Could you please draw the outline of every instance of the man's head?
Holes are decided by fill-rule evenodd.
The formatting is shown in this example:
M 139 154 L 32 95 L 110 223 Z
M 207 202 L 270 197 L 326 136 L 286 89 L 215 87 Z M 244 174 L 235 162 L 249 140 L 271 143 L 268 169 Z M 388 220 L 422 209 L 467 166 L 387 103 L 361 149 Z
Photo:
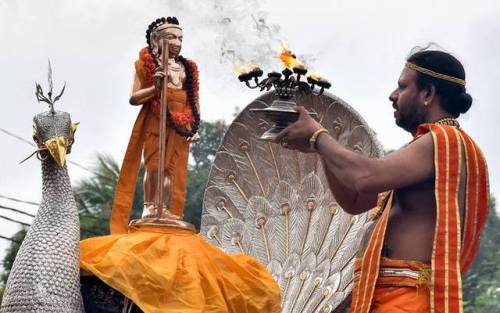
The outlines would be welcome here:
M 146 32 L 146 36 L 148 44 L 153 54 L 158 56 L 162 53 L 161 48 L 161 41 L 165 39 L 168 43 L 169 51 L 169 57 L 173 58 L 177 57 L 180 53 L 182 46 L 183 35 L 182 30 L 176 17 L 168 17 L 166 18 L 160 18 L 155 21 L 151 23 Z
M 395 109 L 395 117 L 397 125 L 410 132 L 414 133 L 419 125 L 426 122 L 430 122 L 437 117 L 457 117 L 462 113 L 467 112 L 472 103 L 472 99 L 465 89 L 465 72 L 461 63 L 454 57 L 447 52 L 432 50 L 421 50 L 410 55 L 399 79 L 397 89 L 391 93 L 389 98 L 392 102 Z

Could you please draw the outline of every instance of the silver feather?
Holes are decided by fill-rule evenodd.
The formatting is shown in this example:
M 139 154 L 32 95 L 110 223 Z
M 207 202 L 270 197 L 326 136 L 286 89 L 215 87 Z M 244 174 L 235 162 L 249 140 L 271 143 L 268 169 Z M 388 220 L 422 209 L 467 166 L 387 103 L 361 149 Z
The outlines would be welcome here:
M 242 245 L 244 225 L 243 221 L 240 219 L 233 218 L 226 220 L 222 227 L 221 234 L 221 240 L 224 246 L 228 252 L 233 253 L 245 253 L 244 249 Z
M 205 205 L 208 215 L 215 217 L 218 221 L 222 221 L 229 218 L 235 218 L 242 219 L 243 217 L 242 213 L 238 210 L 237 205 L 233 202 L 233 198 L 227 196 L 227 194 L 216 186 L 210 186 L 205 191 L 206 201 Z
M 250 111 L 250 109 L 268 107 L 276 97 L 273 91 L 264 94 L 245 108 L 230 126 L 216 155 L 204 197 L 201 233 L 213 244 L 228 252 L 252 255 L 266 266 L 280 286 L 283 312 L 325 312 L 338 306 L 351 290 L 353 282 L 353 263 L 365 232 L 370 230 L 371 224 L 367 214 L 352 216 L 344 212 L 330 192 L 321 160 L 317 154 L 305 154 L 285 149 L 274 143 L 261 141 L 257 138 L 271 127 L 270 123 Z M 300 94 L 297 101 L 318 114 L 319 120 L 334 138 L 350 149 L 371 157 L 382 156 L 382 148 L 366 123 L 350 106 L 340 99 L 326 92 L 321 96 Z

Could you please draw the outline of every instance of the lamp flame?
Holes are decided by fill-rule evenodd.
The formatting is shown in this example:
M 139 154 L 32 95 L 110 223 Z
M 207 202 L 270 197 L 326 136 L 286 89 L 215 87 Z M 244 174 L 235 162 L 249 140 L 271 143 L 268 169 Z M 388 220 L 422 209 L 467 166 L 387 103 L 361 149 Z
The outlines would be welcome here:
M 255 63 L 249 62 L 245 64 L 235 64 L 234 66 L 234 70 L 235 74 L 239 75 L 244 74 L 250 73 L 250 72 L 259 67 Z
M 292 53 L 288 48 L 287 44 L 283 41 L 281 43 L 281 51 L 277 54 L 278 58 L 282 61 L 285 66 L 286 67 L 290 69 L 297 68 L 305 68 L 305 65 L 295 57 Z
M 307 75 L 307 77 L 309 77 L 316 81 L 320 81 L 322 78 L 317 72 L 309 71 Z

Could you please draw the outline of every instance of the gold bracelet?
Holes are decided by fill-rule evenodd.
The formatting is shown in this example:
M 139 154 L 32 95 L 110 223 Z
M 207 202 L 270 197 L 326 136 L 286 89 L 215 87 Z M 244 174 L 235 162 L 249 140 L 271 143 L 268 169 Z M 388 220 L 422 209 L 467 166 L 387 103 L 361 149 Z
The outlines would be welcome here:
M 316 147 L 316 142 L 320 134 L 325 132 L 328 133 L 328 130 L 324 128 L 319 128 L 321 129 L 316 130 L 312 135 L 309 140 L 310 148 L 315 151 L 317 150 Z

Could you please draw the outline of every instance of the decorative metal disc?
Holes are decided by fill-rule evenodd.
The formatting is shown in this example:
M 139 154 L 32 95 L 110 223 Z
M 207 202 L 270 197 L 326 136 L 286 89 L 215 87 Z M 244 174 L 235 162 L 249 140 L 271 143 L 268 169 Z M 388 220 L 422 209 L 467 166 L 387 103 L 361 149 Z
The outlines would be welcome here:
M 274 92 L 268 92 L 256 99 L 242 111 L 229 128 L 217 153 L 210 174 L 204 197 L 201 231 L 208 241 L 229 253 L 242 253 L 254 256 L 267 267 L 281 287 L 283 312 L 318 312 L 337 307 L 353 288 L 353 262 L 363 235 L 372 224 L 367 213 L 356 216 L 349 215 L 340 208 L 329 189 L 320 157 L 316 154 L 304 154 L 283 148 L 279 145 L 257 139 L 273 125 L 249 110 L 268 107 L 276 97 Z M 327 92 L 321 95 L 301 94 L 296 100 L 308 109 L 316 112 L 321 123 L 341 144 L 359 153 L 373 157 L 380 157 L 383 153 L 381 147 L 364 120 L 345 102 Z

